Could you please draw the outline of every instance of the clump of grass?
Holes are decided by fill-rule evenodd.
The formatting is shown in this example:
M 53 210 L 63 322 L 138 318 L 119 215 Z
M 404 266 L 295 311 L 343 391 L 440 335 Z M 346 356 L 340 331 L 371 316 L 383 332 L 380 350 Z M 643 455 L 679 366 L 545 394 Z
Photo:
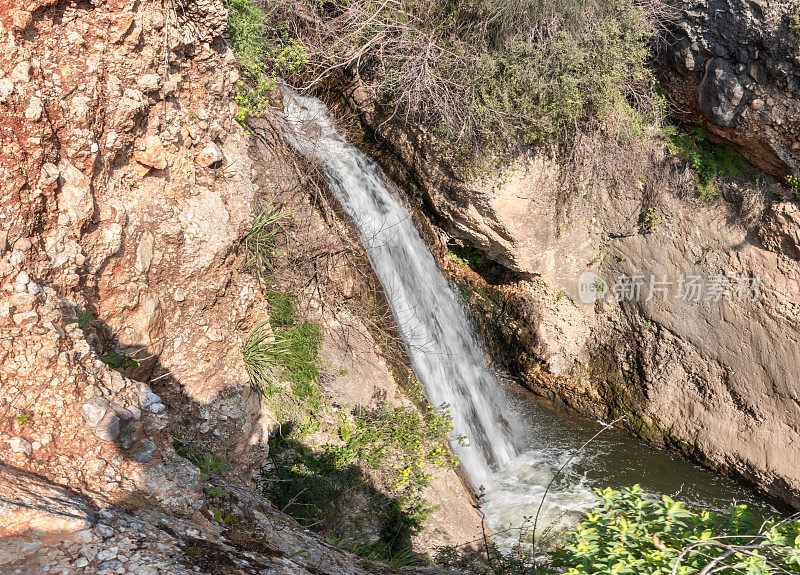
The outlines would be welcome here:
M 297 297 L 289 293 L 270 291 L 266 295 L 271 311 L 270 321 L 273 326 L 289 326 L 295 324 L 298 319 L 296 311 Z
M 258 277 L 263 279 L 267 273 L 274 270 L 273 260 L 276 255 L 276 239 L 281 232 L 279 222 L 288 215 L 281 213 L 272 206 L 268 206 L 255 217 L 250 230 L 244 238 L 245 260 L 245 269 L 254 272 Z
M 278 391 L 275 385 L 276 379 L 275 372 L 282 371 L 279 378 L 290 383 L 292 395 L 299 401 L 310 401 L 313 405 L 318 403 L 319 393 L 317 382 L 321 374 L 318 348 L 322 340 L 322 329 L 320 325 L 310 322 L 284 327 L 276 327 L 273 332 L 266 321 L 255 328 L 245 342 L 242 350 L 245 366 L 252 391 L 262 398 Z
M 322 329 L 319 324 L 308 322 L 289 328 L 276 330 L 276 348 L 280 350 L 284 360 L 283 364 L 286 369 L 285 376 L 292 384 L 294 394 L 297 398 L 313 400 L 317 396 L 318 390 L 316 384 L 320 376 L 318 348 L 322 340 Z
M 256 327 L 251 333 L 245 342 L 242 349 L 243 358 L 252 392 L 256 393 L 259 397 L 263 397 L 270 388 L 272 380 L 272 370 L 276 367 L 271 349 L 271 331 L 268 323 L 264 322 Z

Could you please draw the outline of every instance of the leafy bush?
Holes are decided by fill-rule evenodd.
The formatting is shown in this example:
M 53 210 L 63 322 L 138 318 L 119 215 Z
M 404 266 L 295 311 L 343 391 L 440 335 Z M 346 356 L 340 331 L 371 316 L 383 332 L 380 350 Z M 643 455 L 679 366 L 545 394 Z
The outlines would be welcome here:
M 639 485 L 619 491 L 609 489 L 597 490 L 599 503 L 568 536 L 568 542 L 554 553 L 554 567 L 566 570 L 569 575 L 596 574 L 648 574 L 737 573 L 751 575 L 773 573 L 800 573 L 800 520 L 779 521 L 769 520 L 758 528 L 744 505 L 733 506 L 726 514 L 703 511 L 696 513 L 684 509 L 684 505 L 663 494 L 660 503 L 646 500 Z
M 198 449 L 189 440 L 184 437 L 179 435 L 173 441 L 173 446 L 177 454 L 187 459 L 193 464 L 199 468 L 201 472 L 201 477 L 204 482 L 212 476 L 222 473 L 228 469 L 230 465 L 223 462 L 222 456 L 209 453 Z
M 227 36 L 237 57 L 245 81 L 238 84 L 235 100 L 239 108 L 238 120 L 241 124 L 248 116 L 262 114 L 268 109 L 270 92 L 276 88 L 278 75 L 297 72 L 308 62 L 305 47 L 297 41 L 289 38 L 285 29 L 274 25 L 265 12 L 250 0 L 226 0 L 229 13 Z
M 352 462 L 341 461 L 328 450 L 312 449 L 298 441 L 300 434 L 293 430 L 270 440 L 271 467 L 261 467 L 257 481 L 265 494 L 276 506 L 306 527 L 326 536 L 332 544 L 349 550 L 365 558 L 385 562 L 397 566 L 425 564 L 424 558 L 413 552 L 411 539 L 422 527 L 431 509 L 423 502 L 410 506 L 377 490 L 370 484 L 360 468 Z
M 794 197 L 794 199 L 800 201 L 800 179 L 793 175 L 788 175 L 786 178 L 787 185 L 789 186 L 791 193 Z
M 314 0 L 277 0 L 270 4 L 270 18 L 287 23 L 290 35 L 284 37 L 282 28 L 273 36 L 276 41 L 297 41 L 306 48 L 304 86 L 313 88 L 347 74 L 356 75 L 376 93 L 379 102 L 392 113 L 432 129 L 454 157 L 469 156 L 479 149 L 509 148 L 522 141 L 530 144 L 555 143 L 568 146 L 576 131 L 588 126 L 606 128 L 616 136 L 626 139 L 642 132 L 642 125 L 661 113 L 661 103 L 654 93 L 652 76 L 646 65 L 649 39 L 654 32 L 647 15 L 634 0 L 424 0 L 321 2 Z
M 453 426 L 448 407 L 435 408 L 429 405 L 424 418 L 414 406 L 401 407 L 386 403 L 376 412 L 358 411 L 351 420 L 344 418 L 339 427 L 339 435 L 345 445 L 330 445 L 325 448 L 340 465 L 358 460 L 371 467 L 385 469 L 391 490 L 408 502 L 421 499 L 421 492 L 430 484 L 430 476 L 425 467 L 454 468 L 459 464 L 446 445 L 450 439 L 463 441 L 462 437 L 451 437 Z
M 800 35 L 800 6 L 794 10 L 796 11 L 789 14 L 789 27 L 790 31 L 796 34 Z

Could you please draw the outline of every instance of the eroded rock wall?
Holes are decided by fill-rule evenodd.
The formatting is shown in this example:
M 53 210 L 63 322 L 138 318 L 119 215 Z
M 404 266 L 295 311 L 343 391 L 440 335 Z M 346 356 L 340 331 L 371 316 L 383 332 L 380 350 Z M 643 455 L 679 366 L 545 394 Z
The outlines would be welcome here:
M 244 338 L 270 315 L 257 278 L 242 272 L 241 240 L 250 227 L 256 205 L 282 191 L 299 189 L 302 177 L 269 116 L 249 136 L 238 123 L 233 97 L 238 76 L 234 55 L 222 37 L 228 14 L 221 0 L 187 3 L 114 1 L 83 3 L 50 0 L 26 3 L 0 2 L 0 375 L 0 571 L 179 573 L 306 573 L 312 570 L 346 574 L 381 571 L 311 536 L 262 497 L 249 478 L 268 452 L 267 437 L 279 422 L 274 413 L 250 391 L 241 353 Z M 221 454 L 231 471 L 217 483 L 236 522 L 227 528 L 209 516 L 208 486 L 198 467 L 176 454 L 172 440 L 190 438 L 208 454 Z M 369 366 L 376 386 L 397 391 L 392 376 L 362 324 L 358 365 Z M 306 194 L 294 199 L 309 215 L 305 224 L 331 236 Z M 326 359 L 342 363 L 346 351 L 327 346 Z M 478 520 L 464 497 L 459 502 Z
M 790 29 L 791 18 L 800 11 L 798 2 L 781 0 L 695 0 L 676 2 L 675 20 L 658 48 L 657 71 L 680 120 L 705 126 L 713 138 L 733 147 L 760 168 L 779 177 L 800 171 L 800 32 Z

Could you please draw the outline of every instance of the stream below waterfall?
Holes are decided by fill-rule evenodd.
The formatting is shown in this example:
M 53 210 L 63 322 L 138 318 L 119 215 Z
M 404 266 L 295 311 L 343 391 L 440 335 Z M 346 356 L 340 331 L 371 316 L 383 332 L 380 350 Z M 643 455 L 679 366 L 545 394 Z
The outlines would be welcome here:
M 475 487 L 485 486 L 484 512 L 500 546 L 510 547 L 517 539 L 515 528 L 536 513 L 543 492 L 561 465 L 589 438 L 601 428 L 601 424 L 554 410 L 516 386 L 502 384 L 486 366 L 486 353 L 476 336 L 460 296 L 444 277 L 414 225 L 411 216 L 375 162 L 344 140 L 322 102 L 284 89 L 284 120 L 286 138 L 299 152 L 319 165 L 337 199 L 356 225 L 372 265 L 383 286 L 406 345 L 417 377 L 423 384 L 431 405 L 449 405 L 456 434 L 464 434 L 469 442 L 453 446 L 469 479 Z M 746 503 L 763 513 L 772 512 L 772 507 L 741 485 L 700 468 L 671 453 L 648 446 L 612 428 L 576 455 L 554 483 L 542 508 L 539 529 L 557 520 L 569 525 L 580 511 L 588 510 L 594 502 L 593 488 L 629 486 L 638 482 L 648 493 L 676 495 L 691 507 L 722 509 L 734 501 Z

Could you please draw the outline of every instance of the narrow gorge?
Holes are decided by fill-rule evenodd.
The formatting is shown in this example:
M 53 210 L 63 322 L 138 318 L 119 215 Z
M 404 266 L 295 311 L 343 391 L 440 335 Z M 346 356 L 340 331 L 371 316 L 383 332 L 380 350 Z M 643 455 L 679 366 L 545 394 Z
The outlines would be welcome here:
M 604 573 L 800 573 L 800 365 L 800 4 L 795 0 L 537 0 L 379 1 L 253 0 L 0 2 L 0 573 L 330 573 L 577 574 Z

